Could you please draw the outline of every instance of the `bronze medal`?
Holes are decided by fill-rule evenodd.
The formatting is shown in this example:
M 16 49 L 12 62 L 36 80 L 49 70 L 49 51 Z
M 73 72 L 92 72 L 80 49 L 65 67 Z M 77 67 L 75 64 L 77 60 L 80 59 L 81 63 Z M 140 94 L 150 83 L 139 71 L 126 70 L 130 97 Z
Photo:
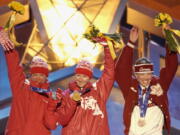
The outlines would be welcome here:
M 144 127 L 146 123 L 144 118 L 140 118 L 138 121 L 138 126 L 140 127 Z

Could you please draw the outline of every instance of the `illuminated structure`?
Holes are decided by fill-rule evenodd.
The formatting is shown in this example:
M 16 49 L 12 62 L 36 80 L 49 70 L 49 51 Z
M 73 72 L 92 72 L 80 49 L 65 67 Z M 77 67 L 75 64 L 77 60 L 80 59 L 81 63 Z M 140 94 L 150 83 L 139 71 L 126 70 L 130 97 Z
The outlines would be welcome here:
M 122 13 L 117 15 L 118 8 L 119 8 L 122 1 L 118 0 L 82 0 L 29 0 L 35 21 L 33 29 L 21 61 L 22 64 L 28 64 L 34 55 L 39 55 L 48 61 L 49 65 L 51 65 L 49 68 L 54 71 L 54 70 L 76 64 L 79 60 L 83 58 L 87 59 L 98 67 L 103 63 L 103 60 L 98 56 L 102 55 L 102 47 L 94 44 L 84 39 L 82 35 L 86 30 L 89 25 L 93 24 L 99 28 L 103 32 L 115 32 L 117 26 L 118 26 Z

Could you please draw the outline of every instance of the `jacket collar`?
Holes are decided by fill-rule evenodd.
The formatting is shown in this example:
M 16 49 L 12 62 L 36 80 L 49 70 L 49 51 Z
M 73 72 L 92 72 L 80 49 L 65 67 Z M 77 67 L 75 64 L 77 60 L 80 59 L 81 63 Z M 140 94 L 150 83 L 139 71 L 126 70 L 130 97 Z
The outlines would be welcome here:
M 70 82 L 69 85 L 69 89 L 72 91 L 78 91 L 82 93 L 88 89 L 91 90 L 89 89 L 93 88 L 92 84 L 93 83 L 89 82 L 82 88 L 78 87 L 77 83 L 74 81 L 72 82 Z

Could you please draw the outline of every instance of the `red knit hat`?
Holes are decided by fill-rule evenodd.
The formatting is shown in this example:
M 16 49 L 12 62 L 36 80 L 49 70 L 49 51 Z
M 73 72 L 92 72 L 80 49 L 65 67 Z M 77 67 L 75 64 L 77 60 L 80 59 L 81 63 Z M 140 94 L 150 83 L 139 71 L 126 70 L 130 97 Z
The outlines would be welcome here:
M 85 60 L 81 60 L 77 65 L 75 71 L 76 74 L 83 74 L 89 76 L 89 78 L 91 78 L 93 73 L 93 67 L 91 63 Z
M 46 75 L 47 76 L 48 76 L 49 70 L 48 69 L 48 65 L 44 60 L 37 56 L 35 56 L 32 61 L 30 66 L 30 70 L 31 74 L 37 73 L 41 73 Z

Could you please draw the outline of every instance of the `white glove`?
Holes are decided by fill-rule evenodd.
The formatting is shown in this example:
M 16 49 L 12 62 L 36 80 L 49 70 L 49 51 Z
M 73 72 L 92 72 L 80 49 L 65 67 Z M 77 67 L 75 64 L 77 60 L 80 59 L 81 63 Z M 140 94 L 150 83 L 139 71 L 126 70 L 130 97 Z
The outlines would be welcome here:
M 8 51 L 14 49 L 14 45 L 12 41 L 9 39 L 8 32 L 4 31 L 3 28 L 0 28 L 0 45 L 3 47 L 4 51 Z

